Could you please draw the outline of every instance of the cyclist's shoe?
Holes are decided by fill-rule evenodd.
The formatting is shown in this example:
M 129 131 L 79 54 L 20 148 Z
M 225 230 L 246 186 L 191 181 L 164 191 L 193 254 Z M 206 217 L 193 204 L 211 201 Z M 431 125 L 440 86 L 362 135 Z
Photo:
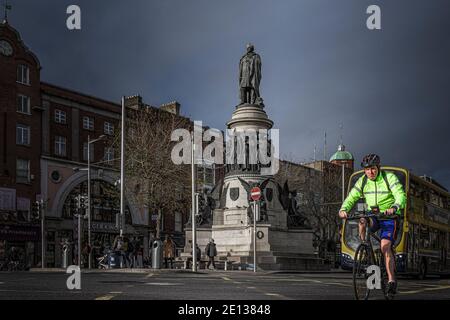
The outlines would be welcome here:
M 392 281 L 388 282 L 388 294 L 391 294 L 392 295 L 397 293 L 397 282 L 395 281 Z

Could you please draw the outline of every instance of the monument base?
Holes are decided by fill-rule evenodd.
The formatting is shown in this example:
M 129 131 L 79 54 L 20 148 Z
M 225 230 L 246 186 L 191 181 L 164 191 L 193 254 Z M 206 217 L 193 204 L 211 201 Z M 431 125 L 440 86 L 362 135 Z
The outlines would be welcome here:
M 285 230 L 273 227 L 269 224 L 257 223 L 257 238 L 256 245 L 258 270 L 322 270 L 329 269 L 329 266 L 323 264 L 323 260 L 317 257 L 312 246 L 313 240 L 313 235 L 311 230 Z M 202 256 L 202 260 L 206 260 L 205 252 L 205 248 L 210 239 L 214 239 L 218 253 L 216 260 L 221 267 L 226 260 L 229 265 L 227 269 L 247 269 L 249 265 L 253 265 L 253 226 L 249 225 L 245 226 L 237 226 L 215 225 L 211 227 L 197 227 L 197 242 L 201 250 Z M 180 255 L 182 261 L 191 258 L 192 246 L 192 229 L 188 228 L 186 230 L 186 242 L 184 252 Z
M 206 260 L 205 251 L 206 246 L 212 237 L 212 231 L 211 226 L 207 227 L 196 227 L 196 235 L 197 237 L 196 241 L 201 251 L 202 257 Z M 192 228 L 185 228 L 185 245 L 183 251 L 180 256 L 184 260 L 192 257 Z

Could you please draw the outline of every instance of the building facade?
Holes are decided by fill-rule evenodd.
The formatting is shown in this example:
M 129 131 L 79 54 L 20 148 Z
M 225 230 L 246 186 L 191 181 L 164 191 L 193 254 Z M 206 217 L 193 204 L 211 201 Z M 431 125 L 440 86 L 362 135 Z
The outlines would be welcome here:
M 41 262 L 41 226 L 40 217 L 34 217 L 31 209 L 34 202 L 42 199 L 45 204 L 45 263 L 47 267 L 60 267 L 62 263 L 63 245 L 69 243 L 68 263 L 76 263 L 78 236 L 78 219 L 74 216 L 73 203 L 75 196 L 87 193 L 87 157 L 90 149 L 91 195 L 91 246 L 95 257 L 112 244 L 119 231 L 119 192 L 118 183 L 120 176 L 118 159 L 120 155 L 114 144 L 120 129 L 121 105 L 41 81 L 40 76 L 41 66 L 37 57 L 26 47 L 19 33 L 5 20 L 0 26 L 0 204 L 0 262 L 5 261 L 12 247 L 19 248 L 22 260 L 27 267 L 39 266 Z M 125 223 L 124 234 L 138 244 L 140 254 L 144 257 L 149 255 L 150 243 L 156 233 L 155 228 L 160 228 L 161 234 L 174 234 L 179 246 L 183 246 L 184 227 L 190 212 L 179 212 L 165 216 L 158 226 L 155 220 L 155 213 L 150 211 L 147 206 L 135 201 L 131 191 L 125 190 Z M 174 114 L 180 117 L 180 104 L 175 101 L 163 105 L 159 108 L 151 107 L 142 103 L 142 98 L 136 96 L 126 99 L 127 113 L 140 106 Z M 210 169 L 205 169 L 198 175 L 208 180 L 208 186 L 215 184 L 216 174 L 211 174 Z M 81 219 L 82 249 L 87 242 L 88 234 L 86 219 Z M 92 143 L 87 143 L 100 137 L 103 139 Z

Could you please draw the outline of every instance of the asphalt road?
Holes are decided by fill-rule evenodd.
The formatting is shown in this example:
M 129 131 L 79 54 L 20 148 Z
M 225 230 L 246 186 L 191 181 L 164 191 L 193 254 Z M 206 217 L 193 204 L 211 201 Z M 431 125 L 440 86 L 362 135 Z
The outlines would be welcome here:
M 277 273 L 259 272 L 255 274 L 249 271 L 205 271 L 194 273 L 186 271 L 164 270 L 162 271 L 148 271 L 144 273 L 121 273 L 103 272 L 81 273 L 81 290 L 69 290 L 65 284 L 70 275 L 62 272 L 18 272 L 14 273 L 0 272 L 0 300 L 26 299 L 37 300 L 41 299 L 88 300 L 207 300 L 354 300 L 351 273 L 325 273 L 321 274 Z M 450 279 L 437 277 L 421 281 L 411 278 L 399 278 L 399 292 L 395 300 L 435 300 L 450 299 Z M 383 299 L 382 293 L 378 291 L 371 299 Z

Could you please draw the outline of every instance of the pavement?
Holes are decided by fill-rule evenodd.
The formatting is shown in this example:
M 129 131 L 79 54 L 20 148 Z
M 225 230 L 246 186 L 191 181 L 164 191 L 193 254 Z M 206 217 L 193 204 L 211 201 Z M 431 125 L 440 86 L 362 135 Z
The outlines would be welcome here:
M 0 300 L 39 300 L 43 299 L 58 300 L 241 300 L 354 300 L 351 273 L 343 271 L 335 272 L 309 272 L 301 273 L 289 271 L 264 272 L 209 270 L 199 270 L 195 273 L 189 270 L 177 269 L 125 269 L 103 270 L 81 270 L 81 290 L 69 290 L 66 283 L 70 275 L 62 269 L 33 269 L 32 271 L 18 272 L 0 272 Z M 422 281 L 412 278 L 399 278 L 399 291 L 395 300 L 450 300 L 450 282 L 448 278 L 432 277 Z M 380 291 L 376 291 L 370 298 L 379 301 L 384 299 Z

